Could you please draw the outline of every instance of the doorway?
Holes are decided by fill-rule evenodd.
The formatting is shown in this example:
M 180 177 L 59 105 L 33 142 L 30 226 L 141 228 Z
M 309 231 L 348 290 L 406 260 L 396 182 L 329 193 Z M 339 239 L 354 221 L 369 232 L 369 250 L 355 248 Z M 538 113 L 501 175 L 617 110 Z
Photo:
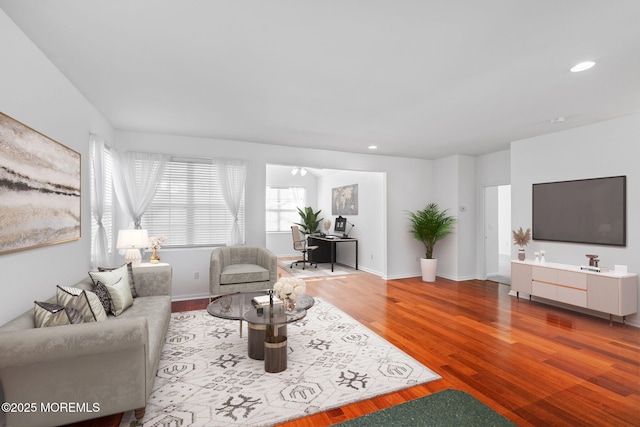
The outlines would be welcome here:
M 484 194 L 484 235 L 485 275 L 486 279 L 500 283 L 510 284 L 511 236 L 511 185 L 501 185 L 497 186 L 485 187 Z

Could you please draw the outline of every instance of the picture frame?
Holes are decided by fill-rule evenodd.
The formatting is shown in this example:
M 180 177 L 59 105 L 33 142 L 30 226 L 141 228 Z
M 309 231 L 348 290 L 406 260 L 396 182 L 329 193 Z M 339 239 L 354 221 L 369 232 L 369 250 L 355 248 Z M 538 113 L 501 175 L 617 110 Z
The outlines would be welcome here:
M 75 151 L 5 114 L 0 111 L 0 197 L 3 201 L 0 205 L 0 254 L 8 253 L 78 240 L 81 238 L 81 154 Z
M 348 186 L 337 187 L 332 189 L 332 215 L 358 215 L 358 184 L 346 185 Z
M 334 230 L 336 232 L 345 232 L 346 230 L 347 219 L 341 216 L 340 216 L 335 219 L 335 223 Z

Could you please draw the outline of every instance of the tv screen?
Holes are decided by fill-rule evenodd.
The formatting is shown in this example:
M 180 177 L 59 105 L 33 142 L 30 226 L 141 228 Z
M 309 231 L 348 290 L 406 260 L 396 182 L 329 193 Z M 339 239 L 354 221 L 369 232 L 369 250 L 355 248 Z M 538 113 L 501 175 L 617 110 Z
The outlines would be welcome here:
M 626 246 L 626 176 L 612 177 L 556 182 L 533 184 L 532 193 L 533 212 L 532 217 L 532 239 L 538 240 L 620 246 Z

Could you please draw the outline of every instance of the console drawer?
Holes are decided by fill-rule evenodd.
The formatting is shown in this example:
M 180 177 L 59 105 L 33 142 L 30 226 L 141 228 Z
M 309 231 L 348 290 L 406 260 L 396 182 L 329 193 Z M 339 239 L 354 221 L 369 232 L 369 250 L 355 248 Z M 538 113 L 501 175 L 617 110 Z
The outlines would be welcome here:
M 559 270 L 557 274 L 557 283 L 568 287 L 582 289 L 587 290 L 587 274 L 583 273 Z
M 574 289 L 561 286 L 557 286 L 557 300 L 561 302 L 577 306 L 583 307 L 587 306 L 587 290 Z
M 556 300 L 557 299 L 558 291 L 557 292 L 558 287 L 556 285 L 534 281 L 532 283 L 532 295 L 538 296 L 544 298 Z
M 536 266 L 532 267 L 532 280 L 537 281 L 551 283 L 558 283 L 558 270 L 555 269 Z

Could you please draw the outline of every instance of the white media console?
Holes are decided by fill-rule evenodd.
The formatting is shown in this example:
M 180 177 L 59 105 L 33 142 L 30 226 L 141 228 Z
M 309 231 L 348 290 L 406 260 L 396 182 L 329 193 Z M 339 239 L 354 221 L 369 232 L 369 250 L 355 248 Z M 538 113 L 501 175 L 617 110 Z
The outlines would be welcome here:
M 638 308 L 638 282 L 636 273 L 596 272 L 581 270 L 580 266 L 569 265 L 545 262 L 519 261 L 513 260 L 511 264 L 511 289 L 516 292 L 517 299 L 520 292 L 528 294 L 530 299 L 534 296 L 609 314 L 610 322 L 613 316 L 621 316 L 623 324 L 627 315 L 636 313 Z

